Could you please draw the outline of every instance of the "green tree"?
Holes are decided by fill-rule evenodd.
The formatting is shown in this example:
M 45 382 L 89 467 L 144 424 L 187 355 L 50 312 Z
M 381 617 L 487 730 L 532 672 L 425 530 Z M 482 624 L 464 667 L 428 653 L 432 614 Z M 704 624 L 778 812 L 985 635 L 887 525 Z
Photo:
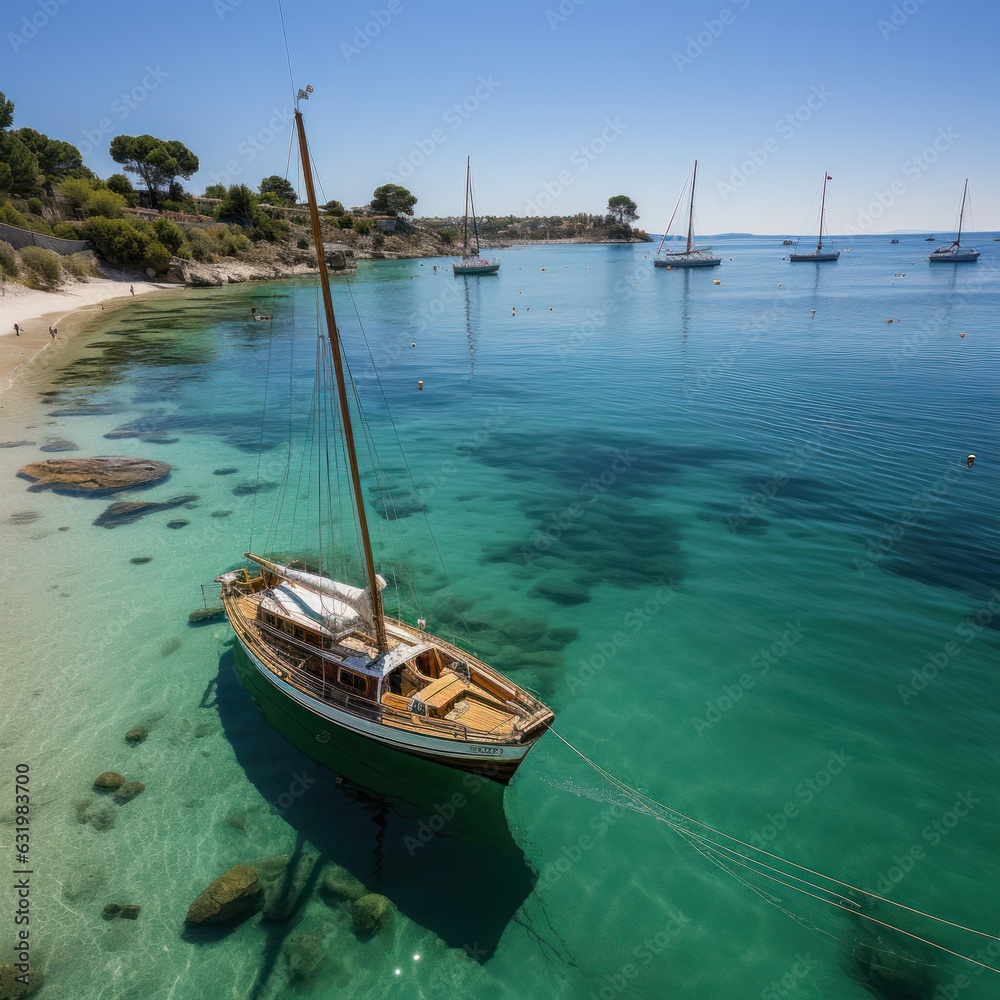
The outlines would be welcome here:
M 225 197 L 227 189 L 225 185 L 220 183 L 206 186 L 203 197 L 215 199 L 221 199 Z
M 14 106 L 13 102 L 7 99 L 3 92 L 0 92 L 0 132 L 6 131 L 13 124 L 14 110 Z
M 49 179 L 57 180 L 66 177 L 73 171 L 83 167 L 82 156 L 78 148 L 67 142 L 53 139 L 31 128 L 24 127 L 10 133 L 21 141 L 35 155 L 40 170 Z
M 76 178 L 69 178 L 58 185 L 59 194 L 66 203 L 71 213 L 76 214 L 86 212 L 91 196 L 95 191 L 93 184 L 87 180 Z
M 24 142 L 17 137 L 16 133 L 4 132 L 0 134 L 0 161 L 6 164 L 10 173 L 10 180 L 6 182 L 7 189 L 14 195 L 26 198 L 38 194 L 41 189 L 41 177 L 37 158 Z
M 418 199 L 408 190 L 400 185 L 392 184 L 385 184 L 375 189 L 370 207 L 373 213 L 379 215 L 390 215 L 398 218 L 402 216 L 413 216 L 413 210 Z
M 346 211 L 342 203 L 336 200 L 331 200 L 322 206 L 322 211 L 327 215 L 333 217 L 341 217 L 345 215 Z
M 277 175 L 273 175 L 263 179 L 259 187 L 261 199 L 264 203 L 280 205 L 295 205 L 298 199 L 297 193 L 294 187 L 287 179 Z
M 160 191 L 169 188 L 177 177 L 188 179 L 199 169 L 199 158 L 178 140 L 164 140 L 148 135 L 134 136 L 118 135 L 111 141 L 110 154 L 115 161 L 123 165 L 126 172 L 138 174 L 149 192 L 150 204 L 155 206 Z
M 638 219 L 636 203 L 626 195 L 616 195 L 609 199 L 607 210 L 608 214 L 620 225 L 625 225 Z
M 106 188 L 93 190 L 87 199 L 86 206 L 86 215 L 91 216 L 100 216 L 111 219 L 118 218 L 122 215 L 122 211 L 127 203 L 124 197 Z
M 260 198 L 248 187 L 242 184 L 229 186 L 216 211 L 216 217 L 223 222 L 235 223 L 251 231 L 251 238 L 258 240 L 262 239 L 273 240 L 279 228 L 260 206 Z
M 130 180 L 122 173 L 117 173 L 112 175 L 108 178 L 106 183 L 109 190 L 126 197 L 130 194 L 134 193 L 134 188 Z

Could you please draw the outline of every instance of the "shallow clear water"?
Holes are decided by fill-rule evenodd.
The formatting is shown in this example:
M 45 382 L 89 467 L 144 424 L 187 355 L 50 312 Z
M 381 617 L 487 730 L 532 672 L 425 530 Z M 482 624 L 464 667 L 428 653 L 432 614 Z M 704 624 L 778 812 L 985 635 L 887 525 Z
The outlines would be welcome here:
M 457 280 L 435 261 L 367 262 L 350 284 L 334 280 L 339 323 L 386 477 L 367 480 L 378 550 L 405 614 L 422 614 L 549 700 L 560 732 L 609 771 L 669 806 L 804 865 L 962 924 L 995 930 L 1000 619 L 998 251 L 988 236 L 978 265 L 929 267 L 919 238 L 864 237 L 834 265 L 789 264 L 777 239 L 717 240 L 725 264 L 706 273 L 653 270 L 651 246 L 544 246 L 505 251 L 499 277 Z M 312 438 L 306 417 L 318 301 L 308 282 L 169 293 L 114 309 L 0 399 L 0 439 L 38 442 L 0 451 L 0 561 L 5 583 L 2 762 L 32 767 L 33 945 L 46 969 L 45 997 L 482 997 L 860 998 L 871 995 L 849 977 L 845 955 L 864 937 L 844 914 L 783 890 L 797 923 L 653 820 L 621 806 L 621 797 L 553 736 L 541 741 L 504 795 L 507 820 L 520 855 L 501 857 L 441 835 L 414 849 L 425 816 L 338 785 L 270 732 L 233 676 L 228 626 L 186 624 L 208 583 L 248 548 L 294 546 L 320 522 L 332 533 L 344 510 L 310 511 L 315 485 L 287 455 Z M 346 912 L 313 893 L 291 923 L 249 922 L 211 942 L 182 932 L 192 898 L 224 869 L 308 844 L 398 904 L 393 922 L 368 942 L 353 937 Z M 91 524 L 109 501 L 32 493 L 16 473 L 50 436 L 71 438 L 83 454 L 133 454 L 171 462 L 171 479 L 130 499 L 200 498 L 111 531 Z M 291 985 L 286 951 L 304 931 L 322 938 L 327 959 L 310 983 Z M 92 777 L 110 768 L 147 784 L 142 796 L 119 808 L 91 795 Z M 960 985 L 963 998 L 996 996 L 996 978 L 985 974 Z M 141 904 L 137 922 L 100 919 L 105 902 Z M 938 984 L 952 987 L 969 968 L 936 954 Z M 932 936 L 959 952 L 988 944 L 939 927 Z M 364 345 L 377 365 L 403 452 L 399 451 Z M 107 440 L 102 435 L 125 425 L 164 438 Z M 147 742 L 130 749 L 123 734 L 137 723 L 150 727 Z M 0 800 L 0 825 L 13 830 L 13 799 Z M 914 917 L 904 928 L 924 936 L 934 928 Z M 274 323 L 248 322 L 251 301 Z M 237 490 L 257 482 L 279 484 L 268 493 Z M 83 402 L 112 412 L 66 413 Z

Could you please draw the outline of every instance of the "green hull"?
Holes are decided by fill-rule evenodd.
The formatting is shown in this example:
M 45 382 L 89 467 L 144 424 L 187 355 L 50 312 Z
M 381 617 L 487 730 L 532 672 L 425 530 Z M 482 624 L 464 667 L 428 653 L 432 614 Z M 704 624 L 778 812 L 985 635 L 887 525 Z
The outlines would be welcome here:
M 415 757 L 329 723 L 321 726 L 330 739 L 322 743 L 316 740 L 317 718 L 304 707 L 285 697 L 261 676 L 237 641 L 233 646 L 234 664 L 238 678 L 271 727 L 303 753 L 348 781 L 379 795 L 409 803 L 429 818 L 429 826 L 433 831 L 503 851 L 518 851 L 509 833 L 503 808 L 503 785 L 475 774 L 467 773 Z

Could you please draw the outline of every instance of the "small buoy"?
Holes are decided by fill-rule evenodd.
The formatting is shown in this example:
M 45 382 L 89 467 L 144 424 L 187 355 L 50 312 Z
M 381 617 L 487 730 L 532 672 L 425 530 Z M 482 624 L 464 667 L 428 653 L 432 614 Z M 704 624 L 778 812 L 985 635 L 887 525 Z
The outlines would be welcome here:
M 411 344 L 411 348 L 415 348 L 416 346 L 415 342 L 412 342 Z
M 526 307 L 526 311 L 530 312 L 530 307 Z
M 961 332 L 960 335 L 961 338 L 963 338 L 967 335 L 963 332 Z
M 781 287 L 783 287 L 781 282 L 779 282 L 778 285 L 779 289 Z
M 424 386 L 424 382 L 420 379 L 417 384 L 419 390 L 422 390 Z
M 816 312 L 816 310 L 817 309 L 813 308 L 810 310 L 812 314 L 815 314 Z
M 519 296 L 521 294 L 523 294 L 523 292 L 524 291 L 520 290 L 518 292 Z
M 712 282 L 716 285 L 720 285 L 721 283 L 721 279 L 714 279 L 714 282 Z
M 888 324 L 890 324 L 894 322 L 895 321 L 891 318 L 886 318 L 885 322 Z
M 553 307 L 548 307 L 549 309 L 549 311 L 553 311 Z M 964 334 L 963 335 L 964 337 Z
M 970 454 L 967 458 L 967 467 L 972 468 L 974 465 L 976 458 L 975 454 Z
M 546 270 L 543 266 L 540 270 L 544 272 Z
M 897 273 L 893 275 L 896 278 L 902 278 L 906 276 L 905 273 Z

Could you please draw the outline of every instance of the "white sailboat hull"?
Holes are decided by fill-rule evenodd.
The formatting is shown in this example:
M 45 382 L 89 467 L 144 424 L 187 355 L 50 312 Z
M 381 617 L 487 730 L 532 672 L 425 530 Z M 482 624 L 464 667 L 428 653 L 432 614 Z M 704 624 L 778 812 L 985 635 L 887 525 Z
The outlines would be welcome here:
M 654 258 L 654 267 L 677 268 L 713 267 L 721 264 L 721 258 L 692 255 L 682 255 L 677 257 L 663 258 Z
M 840 255 L 840 251 L 816 251 L 807 253 L 789 253 L 789 262 L 830 262 L 837 261 Z

